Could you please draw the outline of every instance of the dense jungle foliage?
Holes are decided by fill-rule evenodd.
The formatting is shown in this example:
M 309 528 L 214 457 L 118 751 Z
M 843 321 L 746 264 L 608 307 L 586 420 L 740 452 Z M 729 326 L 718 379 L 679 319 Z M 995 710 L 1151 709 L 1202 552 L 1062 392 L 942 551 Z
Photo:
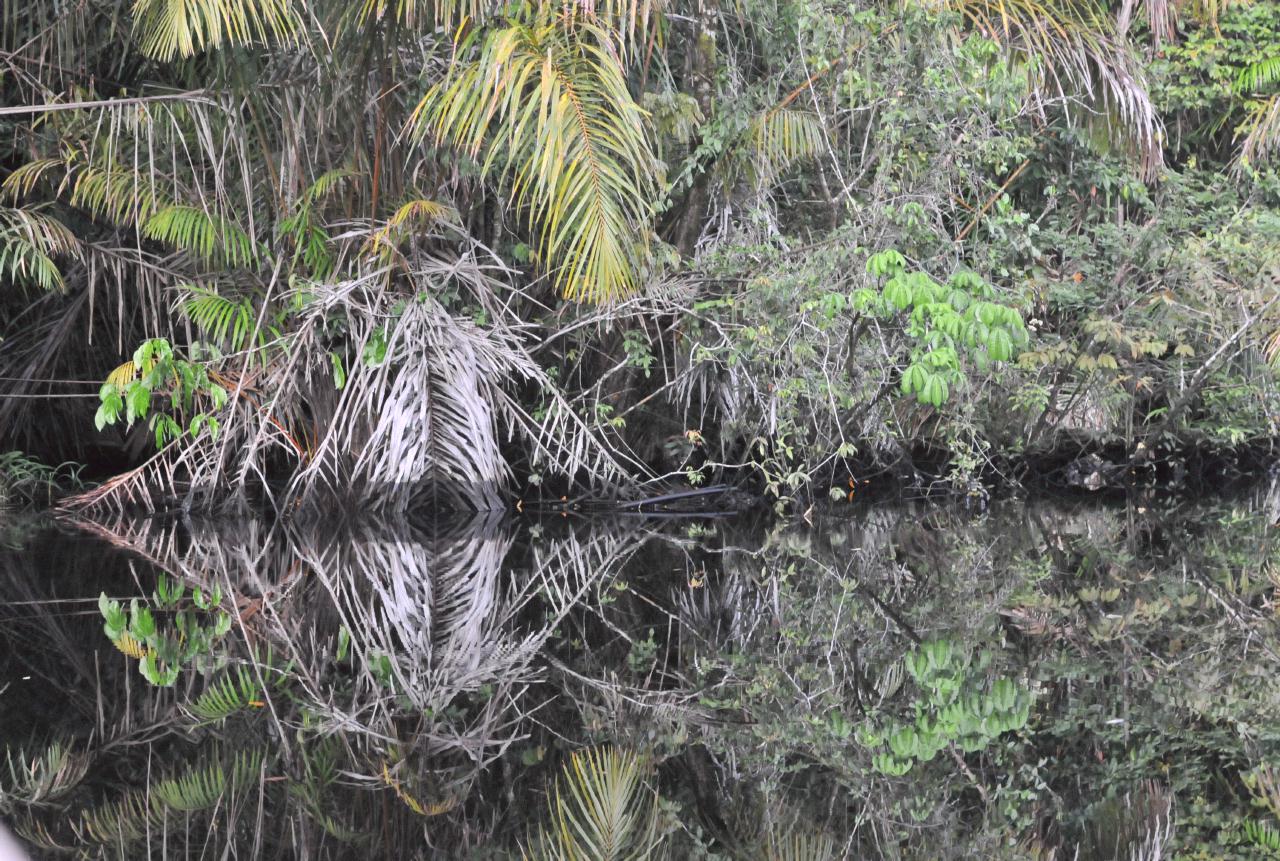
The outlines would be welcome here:
M 265 499 L 280 507 L 499 507 L 507 494 L 550 497 L 664 477 L 699 485 L 745 476 L 782 504 L 806 493 L 840 495 L 875 468 L 973 493 L 978 480 L 1096 456 L 1065 479 L 1095 488 L 1131 465 L 1176 482 L 1190 456 L 1237 468 L 1276 437 L 1278 178 L 1269 160 L 1280 139 L 1280 7 L 1275 2 L 1030 0 L 767 0 L 611 3 L 274 0 L 6 2 L 0 29 L 0 445 L 0 494 L 26 497 L 81 473 L 47 464 L 88 463 L 87 478 L 116 477 L 77 499 L 81 506 L 151 506 L 172 493 L 197 509 Z

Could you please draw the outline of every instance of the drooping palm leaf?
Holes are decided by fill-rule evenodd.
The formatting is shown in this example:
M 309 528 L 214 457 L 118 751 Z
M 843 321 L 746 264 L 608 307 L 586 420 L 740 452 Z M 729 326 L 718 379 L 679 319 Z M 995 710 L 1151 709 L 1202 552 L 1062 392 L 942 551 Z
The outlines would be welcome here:
M 58 220 L 35 211 L 15 208 L 0 208 L 0 275 L 18 283 L 31 283 L 44 290 L 64 290 L 65 285 L 62 273 L 54 261 L 55 256 L 80 257 L 80 246 L 72 232 Z
M 1112 20 L 1094 0 L 949 0 L 949 6 L 961 14 L 972 28 L 1009 51 L 1035 60 L 1039 86 L 1062 95 L 1083 95 L 1092 101 L 1097 112 L 1114 112 L 1151 175 L 1162 164 L 1162 128 L 1136 59 Z
M 1249 113 L 1244 126 L 1247 130 L 1241 147 L 1240 158 L 1243 163 L 1264 163 L 1280 146 L 1280 93 L 1264 99 L 1254 101 L 1249 106 Z M 1272 349 L 1271 354 L 1274 358 L 1276 350 Z
M 647 117 L 628 92 L 624 72 L 606 31 L 569 13 L 564 17 L 508 26 L 479 36 L 477 45 L 470 37 L 457 47 L 460 57 L 445 80 L 427 93 L 411 119 L 417 132 L 462 148 L 479 160 L 485 173 L 503 178 L 515 203 L 525 211 L 538 233 L 542 259 L 553 265 L 553 279 L 565 297 L 593 301 L 615 299 L 637 290 L 637 269 L 648 250 L 656 166 L 645 131 Z
M 253 240 L 240 226 L 229 220 L 209 213 L 198 207 L 182 205 L 170 205 L 159 210 L 149 217 L 142 226 L 142 234 L 148 238 L 191 252 L 204 262 L 235 267 L 247 266 L 256 262 L 257 256 Z
M 823 142 L 824 132 L 819 118 L 813 112 L 781 108 L 758 114 L 751 122 L 749 133 L 755 151 L 757 175 L 763 180 L 773 177 L 797 161 L 815 156 L 819 152 Z
M 162 61 L 191 56 L 203 50 L 220 48 L 225 44 L 240 45 L 292 37 L 300 23 L 291 0 L 135 0 L 133 10 L 136 28 L 145 52 Z

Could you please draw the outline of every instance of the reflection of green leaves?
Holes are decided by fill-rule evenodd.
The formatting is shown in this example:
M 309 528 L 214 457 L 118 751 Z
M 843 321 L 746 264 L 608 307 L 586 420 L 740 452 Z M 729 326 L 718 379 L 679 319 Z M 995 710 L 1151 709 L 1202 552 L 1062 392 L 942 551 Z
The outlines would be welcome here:
M 7 778 L 0 771 L 0 812 L 11 814 L 19 805 L 28 806 L 55 801 L 77 786 L 87 770 L 89 762 L 88 757 L 74 754 L 68 744 L 55 740 L 41 754 L 28 756 L 21 750 L 6 749 Z
M 151 608 L 136 598 L 132 599 L 127 613 L 121 603 L 100 594 L 99 609 L 104 619 L 104 633 L 122 653 L 139 661 L 139 671 L 151 683 L 160 686 L 171 686 L 176 680 L 183 666 L 193 661 L 203 664 L 209 661 L 216 643 L 230 630 L 231 616 L 220 609 L 221 591 L 216 586 L 211 596 L 206 596 L 197 589 L 191 596 L 200 614 L 191 609 L 175 609 L 181 604 L 185 591 L 182 585 L 161 577 L 153 594 L 155 606 L 160 609 L 175 611 L 172 617 L 172 628 L 176 633 L 176 638 L 163 631 Z
M 924 696 L 914 703 L 915 720 L 908 722 L 896 722 L 880 730 L 869 728 L 859 732 L 860 741 L 872 749 L 887 744 L 888 750 L 873 755 L 873 768 L 885 774 L 899 776 L 908 772 L 914 763 L 931 761 L 942 749 L 954 744 L 970 754 L 984 749 L 999 735 L 1022 728 L 1030 716 L 1031 692 L 1007 678 L 998 678 L 987 687 L 984 679 L 991 655 L 984 650 L 975 654 L 948 641 L 937 640 L 921 644 L 905 657 L 904 664 Z

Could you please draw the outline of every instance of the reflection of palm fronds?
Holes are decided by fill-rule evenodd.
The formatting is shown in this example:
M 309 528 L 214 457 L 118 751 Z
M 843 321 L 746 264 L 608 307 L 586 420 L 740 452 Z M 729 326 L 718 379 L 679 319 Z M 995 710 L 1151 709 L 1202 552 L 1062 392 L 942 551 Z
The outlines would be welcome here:
M 238 712 L 248 709 L 255 704 L 261 705 L 262 689 L 255 674 L 246 667 L 240 666 L 215 679 L 186 709 L 199 720 L 207 722 L 215 722 L 223 720 Z
M 20 806 L 36 805 L 57 800 L 79 784 L 88 767 L 89 758 L 75 754 L 66 742 L 55 741 L 39 754 L 27 756 L 20 750 L 6 750 L 7 780 L 0 773 L 0 811 L 10 815 Z
M 543 827 L 526 856 L 548 861 L 618 861 L 649 858 L 656 844 L 657 828 L 656 794 L 644 784 L 645 762 L 638 754 L 609 748 L 574 752 L 559 778 L 550 801 L 550 824 Z

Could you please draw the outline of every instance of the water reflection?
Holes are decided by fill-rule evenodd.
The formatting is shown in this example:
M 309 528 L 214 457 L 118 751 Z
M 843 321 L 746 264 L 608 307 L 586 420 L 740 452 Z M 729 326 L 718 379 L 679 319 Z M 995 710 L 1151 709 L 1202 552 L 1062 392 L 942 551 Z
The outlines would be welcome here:
M 0 740 L 11 764 L 0 764 L 0 816 L 40 853 L 63 849 L 93 857 L 443 857 L 598 857 L 590 799 L 611 799 L 628 830 L 621 857 L 826 858 L 1067 858 L 1252 857 L 1280 840 L 1280 736 L 1273 718 L 1280 699 L 1274 596 L 1280 577 L 1271 530 L 1278 495 L 1264 487 L 1251 498 L 1201 505 L 1147 499 L 1120 506 L 1009 501 L 983 516 L 924 506 L 884 505 L 799 523 L 475 518 L 447 522 L 83 521 L 18 529 L 0 552 Z M 120 604 L 116 622 L 98 606 L 100 592 Z

